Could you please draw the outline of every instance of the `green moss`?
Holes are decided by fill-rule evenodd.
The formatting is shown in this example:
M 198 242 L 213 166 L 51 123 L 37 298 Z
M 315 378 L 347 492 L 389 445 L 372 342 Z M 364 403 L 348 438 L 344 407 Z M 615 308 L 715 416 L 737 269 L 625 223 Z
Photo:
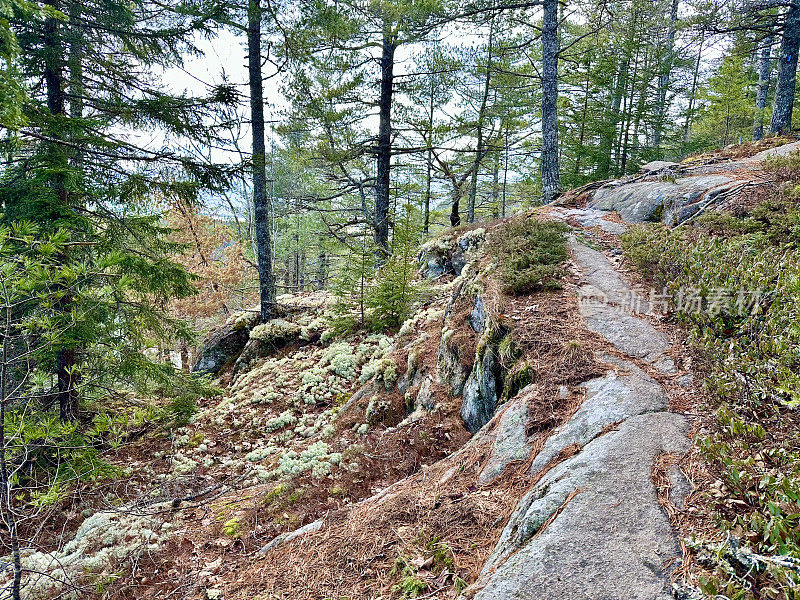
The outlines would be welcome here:
M 402 577 L 398 583 L 391 589 L 403 598 L 415 598 L 423 594 L 428 588 L 428 583 L 425 581 L 414 575 L 407 575 Z
M 205 438 L 201 432 L 197 432 L 190 438 L 187 444 L 187 448 L 195 448 L 202 444 Z
M 507 373 L 504 382 L 503 391 L 503 395 L 506 400 L 513 398 L 525 387 L 531 383 L 533 379 L 533 370 L 529 364 L 523 362 Z
M 289 490 L 289 486 L 285 483 L 279 483 L 268 492 L 263 502 L 263 506 L 270 506 L 276 502 Z
M 235 517 L 227 521 L 223 524 L 222 533 L 227 537 L 234 539 L 239 539 L 241 536 L 241 523 L 239 518 Z
M 663 217 L 664 208 L 664 204 L 658 204 L 651 214 L 647 217 L 646 221 L 657 223 L 662 221 Z

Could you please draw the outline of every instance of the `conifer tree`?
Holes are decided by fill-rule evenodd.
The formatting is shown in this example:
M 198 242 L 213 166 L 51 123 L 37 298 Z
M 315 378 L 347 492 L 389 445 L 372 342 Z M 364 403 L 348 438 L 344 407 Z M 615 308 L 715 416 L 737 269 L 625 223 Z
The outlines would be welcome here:
M 214 131 L 207 128 L 207 117 L 221 104 L 236 100 L 230 87 L 211 88 L 205 98 L 170 93 L 153 74 L 162 68 L 181 63 L 184 54 L 193 52 L 191 36 L 209 32 L 211 14 L 204 13 L 190 1 L 168 8 L 158 3 L 110 1 L 84 2 L 49 0 L 47 10 L 36 14 L 16 9 L 9 23 L 20 45 L 20 69 L 31 92 L 23 112 L 24 125 L 15 128 L 6 139 L 0 196 L 1 219 L 5 224 L 27 219 L 39 225 L 44 234 L 57 228 L 68 233 L 61 259 L 65 271 L 85 270 L 89 274 L 78 289 L 66 284 L 57 297 L 57 309 L 72 319 L 72 327 L 58 340 L 51 368 L 57 381 L 53 394 L 63 420 L 78 418 L 79 390 L 100 396 L 122 379 L 129 385 L 163 385 L 168 374 L 161 366 L 152 366 L 143 353 L 154 337 L 185 338 L 189 332 L 163 312 L 165 298 L 193 293 L 190 276 L 168 258 L 178 247 L 165 240 L 168 232 L 150 199 L 155 194 L 196 202 L 203 190 L 220 188 L 227 180 L 225 169 L 193 159 L 171 144 L 179 139 L 214 140 Z M 126 132 L 157 130 L 165 141 L 160 148 L 137 145 Z M 92 289 L 104 290 L 110 287 L 116 292 L 100 301 L 89 301 Z

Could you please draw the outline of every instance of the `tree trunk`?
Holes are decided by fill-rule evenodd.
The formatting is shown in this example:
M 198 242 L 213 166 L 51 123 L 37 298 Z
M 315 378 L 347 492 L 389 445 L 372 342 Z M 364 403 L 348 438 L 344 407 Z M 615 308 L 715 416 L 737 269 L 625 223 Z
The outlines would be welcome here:
M 587 119 L 590 87 L 591 61 L 591 57 L 587 57 L 586 62 L 586 77 L 584 91 L 584 97 L 580 127 L 578 148 L 574 164 L 573 173 L 577 177 L 580 173 L 580 166 L 581 160 L 585 151 L 584 145 L 585 141 L 585 132 Z
M 638 48 L 634 58 L 634 68 L 631 83 L 631 89 L 630 98 L 623 116 L 623 134 L 620 146 L 621 151 L 620 170 L 620 174 L 624 176 L 626 173 L 628 159 L 629 149 L 630 129 L 632 120 L 633 110 L 639 66 L 640 65 Z
M 503 181 L 502 186 L 501 209 L 501 217 L 506 217 L 506 208 L 507 204 L 506 202 L 508 170 L 509 162 L 509 150 L 510 152 L 509 138 L 508 125 L 506 125 L 506 130 L 504 154 Z
M 772 38 L 768 37 L 763 42 L 764 45 L 759 58 L 759 76 L 756 97 L 756 113 L 755 117 L 752 137 L 754 141 L 762 140 L 765 117 L 765 112 L 771 76 L 771 54 Z
M 429 231 L 430 211 L 431 188 L 432 182 L 432 156 L 433 134 L 433 126 L 435 95 L 435 90 L 433 77 L 431 77 L 429 110 L 428 119 L 428 143 L 426 167 L 427 168 L 426 181 L 426 189 L 424 205 L 423 228 L 423 234 L 427 235 Z
M 379 104 L 379 120 L 377 144 L 376 187 L 374 235 L 378 251 L 385 257 L 390 254 L 389 241 L 389 227 L 388 216 L 390 204 L 390 189 L 391 179 L 390 175 L 392 148 L 392 132 L 391 115 L 393 95 L 393 78 L 394 56 L 397 45 L 395 36 L 391 30 L 391 24 L 387 18 L 384 22 L 382 47 Z
M 320 251 L 318 255 L 317 276 L 317 288 L 322 291 L 325 288 L 327 279 L 327 256 L 325 251 Z
M 560 183 L 558 149 L 558 132 L 557 109 L 558 83 L 558 56 L 559 50 L 558 27 L 558 0 L 545 0 L 542 35 L 542 144 L 541 171 L 544 203 L 548 203 L 553 201 L 559 193 Z
M 260 294 L 260 315 L 262 324 L 268 322 L 274 316 L 275 296 L 275 283 L 273 273 L 269 199 L 267 195 L 266 174 L 265 128 L 262 73 L 261 68 L 261 13 L 260 0 L 249 0 L 248 9 L 248 67 L 253 151 L 252 155 L 254 220 L 256 239 Z
M 460 226 L 461 222 L 460 212 L 459 211 L 461 191 L 460 186 L 454 183 L 453 187 L 451 211 L 450 218 L 450 222 L 452 227 L 456 227 Z
M 628 63 L 622 62 L 619 66 L 618 70 L 614 78 L 612 89 L 612 96 L 608 104 L 608 108 L 607 112 L 610 118 L 610 122 L 606 123 L 603 132 L 600 147 L 596 176 L 597 179 L 606 179 L 609 177 L 611 168 L 611 158 L 614 148 L 614 141 L 616 137 L 617 127 L 619 120 L 619 113 L 622 96 L 620 85 L 624 76 L 623 73 L 628 67 Z
M 16 513 L 13 504 L 13 499 L 17 496 L 13 492 L 13 487 L 9 473 L 6 451 L 9 445 L 9 441 L 6 436 L 6 408 L 9 401 L 7 394 L 8 369 L 9 365 L 8 347 L 12 329 L 11 322 L 11 309 L 9 298 L 6 294 L 3 299 L 4 309 L 4 323 L 0 359 L 0 514 L 7 528 L 7 539 L 10 543 L 13 569 L 13 577 L 11 585 L 11 600 L 21 600 L 22 567 Z
M 60 30 L 62 21 L 50 17 L 45 20 L 43 27 L 43 43 L 47 50 L 44 71 L 48 111 L 51 115 L 63 117 L 66 113 L 66 99 L 64 73 L 65 62 L 64 57 L 65 50 Z M 62 420 L 75 420 L 78 416 L 77 372 L 77 359 L 74 345 L 59 349 L 56 356 L 56 374 L 58 390 L 59 415 Z M 69 167 L 58 142 L 49 142 L 48 157 L 51 169 L 50 184 L 56 196 L 60 211 L 66 210 L 68 199 L 66 184 L 66 173 Z M 73 297 L 68 291 L 58 302 L 58 308 L 64 314 L 70 313 Z M 66 133 L 55 125 L 47 134 L 54 140 L 60 140 Z M 57 0 L 49 0 L 46 4 L 56 10 L 61 8 Z
M 477 133 L 476 152 L 472 167 L 470 192 L 468 202 L 468 215 L 467 219 L 469 223 L 473 223 L 475 219 L 475 206 L 477 194 L 478 177 L 481 163 L 485 155 L 484 140 L 484 123 L 491 83 L 492 57 L 492 51 L 494 36 L 494 23 L 492 19 L 490 27 L 487 49 L 487 60 L 484 84 L 477 122 Z
M 791 129 L 792 115 L 795 93 L 798 58 L 797 54 L 800 49 L 800 5 L 794 4 L 787 12 L 782 33 L 782 39 L 780 51 L 777 83 L 770 130 L 774 133 L 784 133 Z
M 499 216 L 500 211 L 499 200 L 500 195 L 499 182 L 500 160 L 499 149 L 494 152 L 494 159 L 492 169 L 492 217 L 496 220 Z
M 306 253 L 304 247 L 300 252 L 300 256 L 298 274 L 298 291 L 304 291 L 305 287 L 306 261 Z
M 686 119 L 684 126 L 684 131 L 683 142 L 685 146 L 690 140 L 691 128 L 691 124 L 696 96 L 696 92 L 698 85 L 699 73 L 702 56 L 704 38 L 702 37 L 703 33 L 701 30 L 701 37 L 693 75 L 693 79 L 690 93 Z
M 186 373 L 190 372 L 190 367 L 189 350 L 187 342 L 182 342 L 180 348 L 181 370 Z
M 662 137 L 665 120 L 667 112 L 666 99 L 670 81 L 670 77 L 674 61 L 674 47 L 675 33 L 679 4 L 679 0 L 672 0 L 672 3 L 670 12 L 666 44 L 661 71 L 659 75 L 657 92 L 656 97 L 656 118 L 654 126 L 653 139 L 653 143 L 657 158 L 662 158 L 661 147 Z

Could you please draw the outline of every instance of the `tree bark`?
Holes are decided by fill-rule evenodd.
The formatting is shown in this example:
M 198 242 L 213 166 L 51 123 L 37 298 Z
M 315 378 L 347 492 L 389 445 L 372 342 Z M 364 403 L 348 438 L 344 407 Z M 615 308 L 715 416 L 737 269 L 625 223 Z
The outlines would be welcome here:
M 772 38 L 768 37 L 763 42 L 763 47 L 759 59 L 759 77 L 756 96 L 756 113 L 755 117 L 752 137 L 754 141 L 762 140 L 763 135 L 765 116 L 765 112 L 771 76 L 771 54 Z
M 691 124 L 694 110 L 694 106 L 698 84 L 700 66 L 702 57 L 704 38 L 702 37 L 703 33 L 701 30 L 701 37 L 693 75 L 693 79 L 690 93 L 686 119 L 684 126 L 684 131 L 683 142 L 685 146 L 690 141 L 691 129 Z
M 378 251 L 385 257 L 390 254 L 389 241 L 389 225 L 388 218 L 390 203 L 390 199 L 392 140 L 392 130 L 391 115 L 393 95 L 393 79 L 394 57 L 397 45 L 391 24 L 388 19 L 384 21 L 382 46 L 380 87 L 379 100 L 379 119 L 377 145 L 376 186 L 374 236 Z
M 661 71 L 659 75 L 656 99 L 656 118 L 654 126 L 653 139 L 653 144 L 658 159 L 662 158 L 661 145 L 665 119 L 667 112 L 666 99 L 669 86 L 671 73 L 674 61 L 674 47 L 675 33 L 679 4 L 679 0 L 672 0 L 668 24 L 667 37 Z
M 66 98 L 64 72 L 65 66 L 65 51 L 60 21 L 49 16 L 43 26 L 43 43 L 47 50 L 44 68 L 44 77 L 48 111 L 53 117 L 62 117 L 66 115 Z M 59 415 L 62 420 L 74 420 L 78 417 L 77 366 L 77 357 L 74 345 L 58 349 L 56 357 L 57 394 L 59 406 Z M 49 183 L 55 193 L 60 212 L 65 211 L 68 204 L 68 197 L 66 183 L 66 173 L 69 167 L 57 141 L 49 143 L 48 151 L 51 173 Z M 63 124 L 59 126 L 54 118 L 48 136 L 54 140 L 62 140 L 67 133 L 63 130 Z M 64 314 L 69 314 L 73 300 L 71 293 L 66 293 L 58 302 L 58 309 Z M 56 10 L 62 9 L 57 0 L 49 0 L 46 4 Z
M 484 125 L 486 112 L 491 84 L 492 56 L 492 49 L 494 41 L 494 21 L 492 20 L 490 24 L 490 28 L 487 49 L 487 59 L 486 70 L 483 89 L 477 122 L 477 133 L 476 152 L 472 167 L 471 182 L 470 192 L 468 202 L 468 214 L 467 219 L 469 223 L 473 223 L 475 219 L 475 207 L 477 192 L 478 177 L 481 163 L 485 155 L 484 140 Z
M 509 152 L 510 150 L 508 125 L 506 125 L 504 155 L 503 180 L 502 186 L 501 209 L 501 217 L 505 218 L 506 214 L 507 183 L 509 160 Z
M 451 210 L 450 218 L 450 222 L 452 227 L 457 227 L 461 225 L 460 209 L 460 205 L 461 189 L 459 185 L 454 184 L 453 190 Z
M 558 86 L 558 56 L 559 50 L 558 27 L 558 0 L 544 0 L 542 39 L 542 142 L 541 172 L 543 191 L 543 199 L 545 203 L 552 202 L 559 193 L 560 183 L 558 149 L 558 131 L 557 108 Z
M 500 157 L 499 151 L 494 152 L 494 162 L 492 170 L 492 215 L 494 219 L 498 218 L 500 213 L 499 198 L 500 194 L 499 183 Z
M 252 136 L 252 163 L 254 220 L 256 239 L 260 295 L 260 312 L 261 322 L 265 323 L 274 317 L 275 302 L 275 282 L 273 273 L 269 199 L 267 194 L 266 169 L 265 130 L 263 91 L 261 64 L 261 13 L 260 0 L 249 0 L 248 9 L 248 67 Z
M 423 227 L 423 234 L 427 235 L 429 231 L 430 211 L 431 188 L 432 182 L 432 156 L 433 134 L 433 126 L 435 95 L 435 89 L 433 77 L 431 76 L 428 122 L 428 143 L 426 167 L 427 167 L 426 182 L 426 188 L 424 204 Z
M 325 251 L 321 250 L 318 255 L 317 276 L 317 288 L 322 291 L 325 288 L 327 279 L 327 255 Z
M 626 107 L 623 113 L 623 124 L 620 148 L 621 155 L 620 164 L 620 174 L 624 176 L 626 173 L 628 159 L 629 149 L 630 129 L 632 120 L 634 103 L 639 66 L 639 52 L 637 47 L 634 59 L 634 67 L 631 82 L 631 89 L 629 101 L 626 102 Z
M 796 84 L 796 75 L 798 60 L 797 54 L 800 49 L 800 4 L 794 4 L 788 10 L 784 23 L 779 59 L 777 83 L 770 129 L 772 133 L 785 133 L 791 128 L 792 116 Z

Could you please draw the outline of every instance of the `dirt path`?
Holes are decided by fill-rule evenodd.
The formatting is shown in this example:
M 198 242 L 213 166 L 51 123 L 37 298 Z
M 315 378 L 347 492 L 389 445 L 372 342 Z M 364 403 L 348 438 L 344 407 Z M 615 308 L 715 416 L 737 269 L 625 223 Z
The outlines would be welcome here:
M 574 262 L 582 278 L 578 289 L 580 311 L 587 327 L 613 345 L 617 352 L 601 356 L 609 369 L 604 376 L 585 382 L 586 400 L 572 418 L 549 438 L 531 465 L 533 475 L 570 449 L 576 453 L 549 470 L 519 502 L 474 589 L 481 589 L 474 598 L 485 600 L 518 598 L 545 599 L 647 600 L 672 598 L 667 568 L 680 554 L 677 537 L 661 505 L 651 476 L 656 459 L 664 453 L 685 453 L 689 447 L 687 418 L 669 410 L 669 393 L 648 373 L 675 374 L 677 369 L 668 354 L 670 341 L 646 319 L 650 306 L 620 275 L 605 255 L 572 237 L 570 244 Z M 555 216 L 607 228 L 600 222 L 603 212 L 572 210 L 555 211 Z M 673 490 L 686 490 L 688 486 L 676 468 L 671 473 Z M 616 234 L 621 224 L 603 221 Z

